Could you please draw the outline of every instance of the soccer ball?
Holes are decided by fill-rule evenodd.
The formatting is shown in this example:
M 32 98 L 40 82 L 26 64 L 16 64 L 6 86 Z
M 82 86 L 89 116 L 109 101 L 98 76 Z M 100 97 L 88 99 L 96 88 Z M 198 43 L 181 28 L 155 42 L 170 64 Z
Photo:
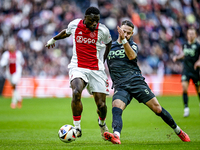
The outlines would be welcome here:
M 71 143 L 69 142 L 75 141 L 76 137 L 76 129 L 71 125 L 64 125 L 59 129 L 58 134 L 58 136 L 60 140 L 66 143 Z

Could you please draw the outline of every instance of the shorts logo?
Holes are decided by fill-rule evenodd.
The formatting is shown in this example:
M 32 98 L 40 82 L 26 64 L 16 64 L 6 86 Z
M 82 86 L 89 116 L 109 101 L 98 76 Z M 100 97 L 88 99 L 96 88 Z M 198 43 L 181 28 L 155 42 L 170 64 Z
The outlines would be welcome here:
M 77 36 L 76 39 L 77 43 L 85 43 L 92 44 L 96 43 L 96 40 L 95 39 L 87 38 L 83 38 L 83 36 Z

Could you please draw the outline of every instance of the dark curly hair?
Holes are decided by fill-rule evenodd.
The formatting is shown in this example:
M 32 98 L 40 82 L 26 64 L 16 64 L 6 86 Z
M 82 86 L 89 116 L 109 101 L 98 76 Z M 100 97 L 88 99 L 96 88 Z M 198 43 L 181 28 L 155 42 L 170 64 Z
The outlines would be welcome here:
M 99 9 L 95 7 L 91 7 L 87 8 L 87 10 L 85 11 L 85 15 L 96 14 L 94 15 L 99 15 L 100 13 Z

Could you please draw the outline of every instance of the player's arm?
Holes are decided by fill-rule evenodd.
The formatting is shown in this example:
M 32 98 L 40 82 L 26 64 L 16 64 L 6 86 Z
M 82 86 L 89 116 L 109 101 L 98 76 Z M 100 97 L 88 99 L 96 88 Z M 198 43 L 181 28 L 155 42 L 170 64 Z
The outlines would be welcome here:
M 53 49 L 54 45 L 55 46 L 56 39 L 57 40 L 63 39 L 70 36 L 71 35 L 66 33 L 66 29 L 65 29 L 63 30 L 57 35 L 50 39 L 45 46 L 49 48 L 50 48 L 51 45 Z
M 137 57 L 137 54 L 132 48 L 126 39 L 124 35 L 124 33 L 122 29 L 118 26 L 119 27 L 117 27 L 120 38 L 124 47 L 125 51 L 126 54 L 129 59 L 129 60 L 133 60 L 134 59 Z
M 107 45 L 106 43 L 106 49 L 104 55 L 104 63 L 107 58 L 107 56 L 111 48 L 112 42 L 111 40 Z
M 7 66 L 5 65 L 8 65 L 8 56 L 9 58 L 8 53 L 7 51 L 3 53 L 0 61 L 0 65 L 2 68 Z
M 0 68 L 1 66 L 3 73 L 4 71 L 3 75 L 4 75 L 6 68 L 6 67 L 8 64 L 8 52 L 7 51 L 3 53 L 0 61 Z
M 199 59 L 195 62 L 194 67 L 195 71 L 197 68 L 200 68 L 200 56 L 199 54 Z M 200 52 L 200 48 L 199 46 L 199 50 Z
M 184 59 L 184 54 L 182 50 L 181 53 L 178 55 L 173 57 L 173 61 L 176 62 L 178 60 Z
M 200 68 L 200 58 L 195 62 L 194 67 L 195 71 L 197 68 Z

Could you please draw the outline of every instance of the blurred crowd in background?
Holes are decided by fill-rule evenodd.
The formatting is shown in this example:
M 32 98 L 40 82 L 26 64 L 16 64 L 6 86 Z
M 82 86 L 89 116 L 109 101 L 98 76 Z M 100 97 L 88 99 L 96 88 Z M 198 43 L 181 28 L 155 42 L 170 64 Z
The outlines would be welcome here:
M 56 43 L 56 48 L 47 49 L 45 45 L 48 40 L 60 32 L 61 30 L 66 29 L 69 22 L 77 18 L 82 18 L 83 20 L 85 10 L 90 6 L 95 6 L 99 8 L 101 13 L 100 23 L 105 24 L 109 29 L 114 42 L 118 37 L 116 27 L 125 19 L 131 20 L 135 26 L 133 40 L 139 45 L 138 62 L 140 67 L 144 75 L 158 74 L 162 75 L 167 74 L 180 74 L 182 70 L 182 65 L 181 61 L 177 63 L 172 63 L 172 56 L 179 54 L 182 48 L 181 46 L 186 40 L 186 30 L 189 25 L 194 25 L 197 30 L 198 37 L 197 40 L 200 41 L 200 0 L 44 0 L 0 0 L 0 57 L 7 48 L 7 42 L 10 37 L 14 38 L 17 42 L 16 48 L 22 51 L 26 63 L 25 64 L 23 72 L 23 77 L 46 76 L 68 76 L 68 70 L 67 65 L 69 64 L 72 54 L 72 37 L 67 38 Z

